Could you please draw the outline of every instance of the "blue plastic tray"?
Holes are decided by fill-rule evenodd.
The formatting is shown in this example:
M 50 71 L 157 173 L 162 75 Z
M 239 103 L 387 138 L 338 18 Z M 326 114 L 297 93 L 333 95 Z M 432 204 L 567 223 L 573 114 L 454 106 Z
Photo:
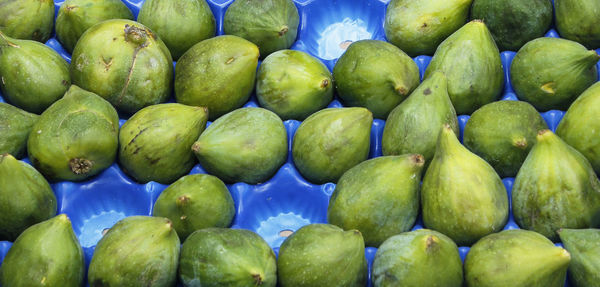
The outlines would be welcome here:
M 283 165 L 274 177 L 265 183 L 257 185 L 239 183 L 228 185 L 236 206 L 236 213 L 232 227 L 252 230 L 261 235 L 277 253 L 280 245 L 285 238 L 279 234 L 283 231 L 294 231 L 307 224 L 327 222 L 327 208 L 330 197 L 335 188 L 335 184 L 314 185 L 304 180 L 293 165 L 291 149 L 293 136 L 300 122 L 293 120 L 284 121 L 287 131 L 290 150 L 287 162 Z M 116 163 L 96 177 L 82 183 L 62 182 L 51 184 L 58 200 L 58 212 L 67 214 L 70 218 L 75 232 L 85 252 L 86 266 L 90 260 L 96 244 L 102 236 L 103 231 L 127 216 L 140 215 L 151 215 L 154 202 L 166 185 L 156 183 L 138 184 L 122 172 Z M 300 14 L 300 23 L 297 40 L 291 48 L 301 50 L 321 59 L 331 71 L 338 58 L 344 51 L 339 45 L 344 42 L 366 39 L 386 40 L 383 28 L 386 6 L 389 0 L 294 0 Z M 518 100 L 511 86 L 509 67 L 516 52 L 506 51 L 501 53 L 505 76 L 505 84 L 502 100 Z M 385 121 L 375 119 L 372 128 L 370 158 L 381 156 L 381 139 Z M 223 35 L 222 21 L 226 9 L 233 0 L 207 0 L 217 21 L 217 35 Z M 554 131 L 565 112 L 553 110 L 541 114 L 550 128 Z M 46 44 L 56 50 L 69 62 L 70 56 L 53 36 Z M 414 57 L 422 76 L 431 59 L 430 55 Z M 144 0 L 123 0 L 136 16 Z M 369 283 L 370 287 L 371 265 L 377 248 L 367 247 L 365 252 L 369 265 Z M 11 246 L 11 242 L 0 242 L 0 263 Z M 460 141 L 469 115 L 459 115 Z M 510 199 L 510 194 L 514 179 L 506 177 L 503 181 Z M 511 212 L 510 218 L 504 229 L 518 229 Z M 244 107 L 257 107 L 258 103 L 254 95 Z M 460 254 L 463 259 L 469 251 L 469 247 L 459 247 Z M 190 173 L 205 173 L 201 166 L 196 165 Z M 546 37 L 559 37 L 555 29 L 547 31 Z M 334 100 L 328 107 L 343 107 L 339 101 Z M 420 218 L 412 230 L 423 228 Z M 55 0 L 56 12 L 64 1 Z

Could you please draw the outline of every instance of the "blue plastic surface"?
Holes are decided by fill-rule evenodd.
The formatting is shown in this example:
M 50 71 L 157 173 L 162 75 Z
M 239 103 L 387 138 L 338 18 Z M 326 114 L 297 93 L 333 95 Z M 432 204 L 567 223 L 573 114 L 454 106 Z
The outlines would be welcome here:
M 291 120 L 285 122 L 290 150 L 287 162 L 283 165 L 274 177 L 265 183 L 257 185 L 239 183 L 227 185 L 235 202 L 236 212 L 232 227 L 252 230 L 261 235 L 277 253 L 285 237 L 280 235 L 280 231 L 294 231 L 307 224 L 327 222 L 327 205 L 336 184 L 314 185 L 304 180 L 293 165 L 291 147 L 293 136 L 300 122 Z M 62 182 L 51 184 L 58 200 L 58 212 L 67 214 L 72 222 L 73 228 L 85 251 L 86 265 L 90 260 L 95 246 L 105 230 L 121 219 L 135 215 L 151 215 L 154 201 L 166 186 L 158 183 L 139 184 L 123 173 L 116 163 L 100 174 L 82 183 Z M 348 41 L 367 39 L 385 40 L 383 26 L 385 11 L 388 0 L 294 0 L 300 14 L 300 24 L 297 40 L 291 48 L 307 52 L 323 61 L 331 71 Z M 501 100 L 518 100 L 511 85 L 509 67 L 515 53 L 509 51 L 500 53 L 505 73 L 505 86 Z M 372 129 L 370 158 L 381 156 L 381 139 L 385 121 L 375 119 Z M 217 34 L 223 34 L 222 21 L 226 9 L 233 0 L 207 0 L 217 20 Z M 565 112 L 552 110 L 541 114 L 554 132 Z M 56 50 L 69 62 L 70 58 L 54 36 L 46 44 Z M 422 76 L 432 56 L 419 56 L 414 59 Z M 136 16 L 144 0 L 123 0 Z M 369 263 L 369 279 L 376 248 L 366 247 L 365 254 Z M 459 115 L 460 141 L 469 116 Z M 10 246 L 11 242 L 0 242 L 0 263 Z M 509 198 L 514 179 L 505 177 L 504 182 Z M 515 222 L 511 211 L 510 219 L 504 229 L 520 228 Z M 470 247 L 458 247 L 463 261 Z M 259 106 L 254 95 L 245 107 Z M 190 173 L 206 173 L 198 164 Z M 558 38 L 558 33 L 552 29 L 545 36 Z M 338 100 L 334 100 L 328 107 L 343 107 Z M 422 222 L 419 218 L 412 230 L 423 228 Z M 63 1 L 55 0 L 57 12 Z M 0 102 L 4 101 L 0 94 Z M 127 119 L 122 118 L 121 124 Z

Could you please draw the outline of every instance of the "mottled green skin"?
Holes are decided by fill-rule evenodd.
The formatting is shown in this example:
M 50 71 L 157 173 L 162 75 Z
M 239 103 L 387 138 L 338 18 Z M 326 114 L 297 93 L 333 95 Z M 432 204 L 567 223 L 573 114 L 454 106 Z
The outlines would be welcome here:
M 274 113 L 262 108 L 242 108 L 229 113 L 221 117 L 214 122 L 204 131 L 193 145 L 192 149 L 204 169 L 209 173 L 215 175 L 226 182 L 245 182 L 251 184 L 263 183 L 273 176 L 285 161 L 287 157 L 288 146 L 286 130 L 280 118 Z
M 277 282 L 276 259 L 274 252 L 262 238 L 252 231 L 242 229 L 208 228 L 193 232 L 184 243 L 181 249 L 181 254 L 179 270 L 179 277 L 184 286 L 231 287 L 244 287 L 248 286 L 275 287 Z
M 447 123 L 457 135 L 459 131 L 457 116 L 447 91 L 447 80 L 443 73 L 437 71 L 430 78 L 425 80 L 411 95 L 393 110 L 388 117 L 383 131 L 382 144 L 383 155 L 400 155 L 410 153 L 422 154 L 426 161 L 425 171 L 434 156 L 440 129 Z
M 579 42 L 588 48 L 593 49 L 600 48 L 600 16 L 600 2 L 595 0 L 555 0 L 556 20 L 556 26 L 559 33 L 564 38 Z
M 553 109 L 566 110 L 573 101 L 585 90 L 597 81 L 598 75 L 596 64 L 600 57 L 594 50 L 588 50 L 583 46 L 573 41 L 557 38 L 544 37 L 533 40 L 524 45 L 515 56 L 511 64 L 510 75 L 513 88 L 520 99 L 529 102 L 540 111 L 545 111 Z
M 433 287 L 463 287 L 463 269 L 457 246 L 450 238 L 436 231 L 424 229 L 414 231 L 403 233 L 392 237 L 385 241 L 377 251 L 373 264 L 373 277 L 372 281 L 375 287 L 393 287 L 397 286 L 414 287 L 428 286 Z
M 209 108 L 209 117 L 211 121 L 233 110 L 241 107 L 249 98 L 254 86 L 259 54 L 257 46 L 239 37 L 226 35 L 205 40 L 193 46 L 177 61 L 175 77 L 175 98 L 177 102 L 188 105 L 203 106 Z
M 73 52 L 70 72 L 73 83 L 106 99 L 120 111 L 125 113 L 132 114 L 144 107 L 164 102 L 171 95 L 173 83 L 173 65 L 171 56 L 166 46 L 154 33 L 144 26 L 136 22 L 122 19 L 113 19 L 96 24 L 87 30 L 80 38 Z
M 133 14 L 123 2 L 119 0 L 66 0 L 60 7 L 56 21 L 56 35 L 62 46 L 66 50 L 71 53 L 75 47 L 76 43 L 85 31 L 96 24 L 109 19 L 126 19 L 133 20 Z
M 69 64 L 56 52 L 46 45 L 30 40 L 20 40 L 9 38 L 0 31 L 0 90 L 4 99 L 8 102 L 20 108 L 32 113 L 40 114 L 53 103 L 62 97 L 71 84 L 69 73 Z
M 532 147 L 535 145 L 537 132 L 543 129 L 547 129 L 547 125 L 539 113 L 529 103 L 518 101 L 499 101 L 485 105 L 473 113 L 465 127 L 463 138 L 464 145 L 470 150 L 484 159 L 494 168 L 500 177 L 515 177 Z
M 563 244 L 571 255 L 571 261 L 569 267 L 569 279 L 573 287 L 596 287 L 600 286 L 600 229 L 563 229 L 558 232 Z
M 13 241 L 28 227 L 35 224 L 48 219 L 55 215 L 57 211 L 57 200 L 50 186 L 41 174 L 28 164 L 17 160 L 9 154 L 0 155 L 0 211 L 0 240 Z
M 590 162 L 597 174 L 600 174 L 600 136 L 600 121 L 596 120 L 600 118 L 600 82 L 593 85 L 577 98 L 563 117 L 557 129 L 557 134 L 567 143 L 583 154 Z
M 159 35 L 169 49 L 174 60 L 178 59 L 190 48 L 195 44 L 201 41 L 215 36 L 216 30 L 216 25 L 215 18 L 205 0 L 185 0 L 181 1 L 159 0 L 146 0 L 143 4 L 137 19 L 141 23 L 145 25 Z
M 503 287 L 507 286 L 518 287 L 564 287 L 567 269 L 571 258 L 567 251 L 559 247 L 554 246 L 550 240 L 535 232 L 517 229 L 515 230 L 507 230 L 486 236 L 473 245 L 466 257 L 464 266 L 466 287 Z
M 50 0 L 0 0 L 0 31 L 11 37 L 19 39 L 32 40 L 40 42 L 45 42 L 50 38 L 54 24 L 54 14 L 55 12 L 54 1 Z
M 33 126 L 38 120 L 38 115 L 30 113 L 8 104 L 4 103 L 0 103 L 0 133 L 3 137 L 0 137 L 0 154 L 10 154 L 17 158 L 25 157 L 27 140 L 30 132 Z
M 419 85 L 420 79 L 418 67 L 411 58 L 395 46 L 383 41 L 373 40 L 361 40 L 351 44 L 343 55 L 338 60 L 333 70 L 333 74 L 338 95 L 345 105 L 350 106 L 366 107 L 373 113 L 374 118 L 385 119 L 391 111 L 399 104 Z
M 389 237 L 411 229 L 419 212 L 420 190 L 420 183 L 424 160 L 421 155 L 407 155 L 400 156 L 384 156 L 365 161 L 347 171 L 340 179 L 331 197 L 328 209 L 328 222 L 338 226 L 345 230 L 357 229 L 362 233 L 367 246 L 377 247 Z
M 193 174 L 181 178 L 165 189 L 160 195 L 154 205 L 153 216 L 164 217 L 170 219 L 180 239 L 184 240 L 193 232 L 197 230 L 212 227 L 229 227 L 235 214 L 235 207 L 232 197 L 224 183 L 217 177 L 205 174 Z
M 321 61 L 305 52 L 293 50 L 281 50 L 271 54 L 262 62 L 257 73 L 256 96 L 261 106 L 276 113 L 284 120 L 293 119 L 302 121 L 311 114 L 326 107 L 333 99 L 334 87 L 332 76 L 328 69 Z
M 8 287 L 62 286 L 67 287 L 80 287 L 84 280 L 85 268 L 83 251 L 73 231 L 70 220 L 64 213 L 30 227 L 19 236 L 6 255 L 0 269 L 0 285 Z
M 277 264 L 279 285 L 283 287 L 315 287 L 324 286 L 337 287 L 365 286 L 367 278 L 367 264 L 364 253 L 364 243 L 361 233 L 356 230 L 345 231 L 333 225 L 327 224 L 311 224 L 301 228 L 287 238 L 281 245 Z
M 88 273 L 88 282 L 90 287 L 133 286 L 165 286 L 174 286 L 177 278 L 177 269 L 179 258 L 180 241 L 170 221 L 166 218 L 142 216 L 131 216 L 118 222 L 104 235 L 97 245 L 90 263 Z
M 473 0 L 423 0 L 419 1 L 409 0 L 392 0 L 387 7 L 384 26 L 387 40 L 391 43 L 397 46 L 413 58 L 419 55 L 432 55 L 441 42 L 465 24 L 468 20 L 469 9 Z
M 426 227 L 443 233 L 451 238 L 460 246 L 469 246 L 484 236 L 502 230 L 509 218 L 508 195 L 500 178 L 492 167 L 482 159 L 461 145 L 452 129 L 447 126 L 441 130 L 435 155 L 423 179 L 421 194 L 422 214 L 424 223 Z
M 550 0 L 531 0 L 527 1 L 519 0 L 474 0 L 470 14 L 470 19 L 482 19 L 486 24 L 494 38 L 498 47 L 502 51 L 518 51 L 525 43 L 536 38 L 541 37 L 549 30 L 552 23 L 553 13 L 553 8 Z
M 208 115 L 206 108 L 186 106 L 181 104 L 171 103 L 149 106 L 139 111 L 123 124 L 119 132 L 119 162 L 124 171 L 139 182 L 144 183 L 151 181 L 167 184 L 171 183 L 189 172 L 196 163 L 196 159 L 192 151 L 191 147 L 198 138 L 206 126 Z
M 315 113 L 307 118 L 297 129 L 293 139 L 292 150 L 294 164 L 303 177 L 312 183 L 319 184 L 330 182 L 336 182 L 346 171 L 368 158 L 370 144 L 370 132 L 373 120 L 371 112 L 364 108 L 328 108 Z
M 441 43 L 435 53 L 424 75 L 425 80 L 436 71 L 441 71 L 446 75 L 448 82 L 448 92 L 457 114 L 470 114 L 480 107 L 498 99 L 502 92 L 504 84 L 504 74 L 498 49 L 491 34 L 483 22 L 475 20 L 465 25 Z
M 261 56 L 265 57 L 278 50 L 287 49 L 293 44 L 296 39 L 299 22 L 299 14 L 297 8 L 292 0 L 263 0 L 259 1 L 249 0 L 235 0 L 228 8 L 225 14 L 223 22 L 224 34 L 235 35 L 244 38 L 254 43 L 259 47 Z
M 554 241 L 560 240 L 556 232 L 561 228 L 571 228 L 575 229 L 595 227 L 600 227 L 600 182 L 586 158 L 549 130 L 542 130 L 537 137 L 537 143 L 530 152 L 516 177 L 512 191 L 512 208 L 515 220 L 521 228 L 535 231 Z
M 27 148 L 29 158 L 35 167 L 50 180 L 64 180 L 77 181 L 86 179 L 109 167 L 114 161 L 117 153 L 118 145 L 118 139 L 119 121 L 116 110 L 106 101 L 99 96 L 81 89 L 73 85 L 62 99 L 58 101 L 45 111 L 33 127 L 28 139 Z

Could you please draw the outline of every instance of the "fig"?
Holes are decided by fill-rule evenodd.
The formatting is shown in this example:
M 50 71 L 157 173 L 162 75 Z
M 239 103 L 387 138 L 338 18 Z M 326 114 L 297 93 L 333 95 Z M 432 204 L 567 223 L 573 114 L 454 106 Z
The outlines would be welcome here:
M 555 0 L 556 22 L 556 27 L 561 37 L 578 42 L 590 49 L 595 49 L 600 48 L 600 2 L 593 0 Z
M 33 126 L 37 121 L 39 116 L 25 111 L 11 105 L 4 103 L 0 103 L 0 134 L 3 134 L 0 138 L 0 154 L 10 154 L 17 158 L 21 158 L 25 156 L 26 152 L 26 146 L 28 137 Z
M 13 38 L 28 40 L 32 40 L 44 43 L 50 38 L 54 24 L 54 16 L 55 12 L 54 1 L 50 0 L 0 0 L 0 31 Z
M 571 261 L 569 267 L 569 279 L 573 287 L 595 287 L 599 286 L 600 278 L 600 229 L 562 229 L 558 231 L 562 243 L 571 255 Z

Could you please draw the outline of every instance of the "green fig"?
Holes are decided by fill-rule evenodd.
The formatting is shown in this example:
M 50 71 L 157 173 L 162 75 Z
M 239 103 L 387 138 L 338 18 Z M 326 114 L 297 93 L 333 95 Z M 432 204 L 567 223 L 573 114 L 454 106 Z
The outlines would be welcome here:
M 397 46 L 413 58 L 419 55 L 432 55 L 441 42 L 465 24 L 468 20 L 469 9 L 473 0 L 422 0 L 418 1 L 408 0 L 392 0 L 387 7 L 384 26 L 386 36 L 389 42 Z
M 265 0 L 261 1 L 243 0 L 235 0 L 228 8 L 225 14 L 223 22 L 224 33 L 241 37 L 251 41 L 259 47 L 261 56 L 265 57 L 278 50 L 287 49 L 293 44 L 296 39 L 299 22 L 299 14 L 297 8 L 292 0 Z
M 7 287 L 63 286 L 68 287 L 78 287 L 83 284 L 85 272 L 84 255 L 78 240 L 75 235 L 68 217 L 64 213 L 34 225 L 25 230 L 16 240 L 6 255 L 0 269 L 0 285 Z
M 114 162 L 118 147 L 118 140 L 119 120 L 116 110 L 105 100 L 93 93 L 85 91 L 78 87 L 73 85 L 61 100 L 57 101 L 40 116 L 38 121 L 33 127 L 28 139 L 27 147 L 29 158 L 35 167 L 48 178 L 54 180 L 68 180 L 75 181 L 87 179 L 107 168 Z
M 181 249 L 181 255 L 179 269 L 179 277 L 184 286 L 232 287 L 237 286 L 256 286 L 275 287 L 277 282 L 276 259 L 274 252 L 262 238 L 252 231 L 240 229 L 208 228 L 193 232 L 184 243 Z
M 144 107 L 164 102 L 171 95 L 173 78 L 173 65 L 171 56 L 166 46 L 154 33 L 144 26 L 136 22 L 122 19 L 114 19 L 98 23 L 87 30 L 80 38 L 73 51 L 70 73 L 73 83 L 106 99 L 120 111 L 132 114 Z
M 351 44 L 337 62 L 333 70 L 333 74 L 338 94 L 341 100 L 347 105 L 365 107 L 370 110 L 375 118 L 385 119 L 391 111 L 400 103 L 419 85 L 420 79 L 418 67 L 414 61 L 400 49 L 384 41 L 372 40 L 361 40 Z
M 29 134 L 33 126 L 38 121 L 38 115 L 30 113 L 8 104 L 4 103 L 0 103 L 0 134 L 3 134 L 0 138 L 0 154 L 10 154 L 17 158 L 21 158 L 25 156 L 26 152 L 26 145 Z
M 587 228 L 600 226 L 600 182 L 586 158 L 549 130 L 541 130 L 537 136 L 537 143 L 531 150 L 515 179 L 512 191 L 512 207 L 515 220 L 522 228 L 535 231 L 554 241 L 559 239 L 556 231 L 562 228 Z
M 441 233 L 425 229 L 403 233 L 392 237 L 385 241 L 377 251 L 373 264 L 373 283 L 375 287 L 388 287 L 402 286 L 411 287 L 430 286 L 459 287 L 463 286 L 463 269 L 457 246 L 450 238 Z
M 286 130 L 280 118 L 274 113 L 262 108 L 242 108 L 229 113 L 219 118 L 204 131 L 193 145 L 192 149 L 204 169 L 208 172 L 217 176 L 226 182 L 245 182 L 251 184 L 264 182 L 273 176 L 286 160 L 288 148 Z
M 410 153 L 422 154 L 426 162 L 424 170 L 425 171 L 434 155 L 440 130 L 444 124 L 448 124 L 457 135 L 459 131 L 457 116 L 447 91 L 447 80 L 443 73 L 439 72 L 435 72 L 430 78 L 425 80 L 411 95 L 393 110 L 388 117 L 383 131 L 382 144 L 382 150 L 384 155 L 400 155 Z
M 549 30 L 552 23 L 553 13 L 553 8 L 550 0 L 532 0 L 528 1 L 516 0 L 474 0 L 471 11 L 471 19 L 482 19 L 486 24 L 494 38 L 498 47 L 502 51 L 517 51 L 527 42 L 536 38 L 541 37 Z
M 462 246 L 469 246 L 484 236 L 502 230 L 508 219 L 508 196 L 501 179 L 490 165 L 482 159 L 461 145 L 452 129 L 447 125 L 441 129 L 435 155 L 423 179 L 421 195 L 423 221 L 426 227 L 443 233 L 451 238 L 458 244 Z
M 562 229 L 558 231 L 561 241 L 571 255 L 571 262 L 569 266 L 569 277 L 570 281 L 574 287 L 596 287 L 600 286 L 600 229 Z
M 507 230 L 486 236 L 473 245 L 466 257 L 464 266 L 466 287 L 502 287 L 506 286 L 517 287 L 560 287 L 564 286 L 567 271 L 571 258 L 569 252 L 562 248 L 554 246 L 547 238 L 535 232 L 518 229 L 514 230 Z
M 71 83 L 69 72 L 69 64 L 56 52 L 46 45 L 34 41 L 13 39 L 0 32 L 0 90 L 5 100 L 14 105 L 29 112 L 39 114 L 64 95 Z
M 119 162 L 124 171 L 140 182 L 145 183 L 149 181 L 154 181 L 165 184 L 171 183 L 189 172 L 196 163 L 195 157 L 190 148 L 204 130 L 206 126 L 208 115 L 206 108 L 200 107 L 194 107 L 173 103 L 150 106 L 142 109 L 136 113 L 127 121 L 122 126 L 119 133 Z
M 61 4 L 56 21 L 56 34 L 57 38 L 65 49 L 71 54 L 75 46 L 82 34 L 91 27 L 100 22 L 111 19 L 126 19 L 133 20 L 133 14 L 125 4 L 119 0 L 66 0 Z
M 537 131 L 548 128 L 545 121 L 532 105 L 528 103 L 519 101 L 500 101 L 485 105 L 473 113 L 465 126 L 463 140 L 466 147 L 489 163 L 501 177 L 514 177 L 536 141 Z
M 211 121 L 229 112 L 242 106 L 249 98 L 254 88 L 256 72 L 259 54 L 258 49 L 254 44 L 236 36 L 217 36 L 203 41 L 193 46 L 177 61 L 175 77 L 175 97 L 177 102 L 188 105 L 204 106 L 208 108 Z
M 596 0 L 554 0 L 556 15 L 556 27 L 561 37 L 578 42 L 590 49 L 600 48 L 600 2 Z
M 193 232 L 197 230 L 212 227 L 228 227 L 231 223 L 235 214 L 235 207 L 232 197 L 224 183 L 216 177 L 205 174 L 195 174 L 182 177 L 165 189 L 160 195 L 154 205 L 153 216 L 164 217 L 170 219 L 180 239 L 184 240 Z
M 292 147 L 293 160 L 298 171 L 309 181 L 316 184 L 321 184 L 329 182 L 336 182 L 346 171 L 367 159 L 370 147 L 370 133 L 373 119 L 371 112 L 364 108 L 328 108 L 315 113 L 302 122 L 294 135 Z
M 284 120 L 292 119 L 303 120 L 311 114 L 326 107 L 333 100 L 333 79 L 327 67 L 317 59 L 305 52 L 293 50 L 282 50 L 270 54 L 260 65 L 257 75 L 256 96 L 261 106 L 276 113 Z
M 573 101 L 587 88 L 597 81 L 598 75 L 596 64 L 600 59 L 600 55 L 592 50 L 588 50 L 583 46 L 573 41 L 557 38 L 544 37 L 533 40 L 524 45 L 515 56 L 511 64 L 510 75 L 513 87 L 519 99 L 529 102 L 540 111 L 555 109 L 566 110 Z
M 53 217 L 57 211 L 57 200 L 50 186 L 43 176 L 36 170 L 28 164 L 19 161 L 9 154 L 0 155 L 0 211 L 0 240 L 14 241 L 25 229 L 35 224 Z
M 208 5 L 205 0 L 189 0 L 181 1 L 159 0 L 146 0 L 143 4 L 139 13 L 137 21 L 146 26 L 159 35 L 169 49 L 174 60 L 178 59 L 190 48 L 195 44 L 201 41 L 215 36 L 216 30 L 215 18 Z
M 177 269 L 179 258 L 180 241 L 170 221 L 166 218 L 142 216 L 133 216 L 120 220 L 99 240 L 90 263 L 88 273 L 88 282 L 90 287 L 133 286 L 175 286 L 177 275 Z
M 287 238 L 281 245 L 277 264 L 279 285 L 283 287 L 294 286 L 313 287 L 322 286 L 343 286 L 347 287 L 354 286 L 365 286 L 367 278 L 367 264 L 364 252 L 364 243 L 361 233 L 356 230 L 345 231 L 335 226 L 328 224 L 310 224 L 299 229 Z
M 54 16 L 55 12 L 54 1 L 50 0 L 0 0 L 0 31 L 13 38 L 28 40 L 32 40 L 44 43 L 50 38 L 54 24 Z
M 457 114 L 469 114 L 485 104 L 495 101 L 501 95 L 504 84 L 504 74 L 498 49 L 491 34 L 485 24 L 479 20 L 475 20 L 468 23 L 451 35 L 439 45 L 425 73 L 424 78 L 428 78 L 436 71 L 441 71 L 446 75 L 448 82 L 448 92 Z
M 347 230 L 355 229 L 362 232 L 366 246 L 377 247 L 391 236 L 410 230 L 415 223 L 419 210 L 419 194 L 421 175 L 425 159 L 420 155 L 406 155 L 399 156 L 384 156 L 365 161 L 348 170 L 340 179 L 331 197 L 328 209 L 328 222 Z
M 600 82 L 593 85 L 580 95 L 570 107 L 562 119 L 557 129 L 557 134 L 567 143 L 583 154 L 590 162 L 597 174 L 600 174 L 600 136 L 600 121 L 596 120 L 600 118 Z

